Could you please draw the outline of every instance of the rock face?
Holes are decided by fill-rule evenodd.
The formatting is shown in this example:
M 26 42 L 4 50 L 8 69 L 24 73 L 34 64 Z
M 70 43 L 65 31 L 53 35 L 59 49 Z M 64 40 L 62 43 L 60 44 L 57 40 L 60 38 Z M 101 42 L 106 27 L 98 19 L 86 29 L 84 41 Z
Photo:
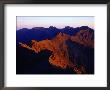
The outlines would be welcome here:
M 36 52 L 34 53 L 38 53 L 42 51 L 43 50 L 48 50 L 52 52 L 51 56 L 49 58 L 49 63 L 56 67 L 58 67 L 62 69 L 71 68 L 74 72 L 78 74 L 87 73 L 86 68 L 82 63 L 78 66 L 78 65 L 77 61 L 75 57 L 73 57 L 73 60 L 70 59 L 70 56 L 68 50 L 69 50 L 69 46 L 67 45 L 70 45 L 66 43 L 71 42 L 73 43 L 74 42 L 79 44 L 85 47 L 94 48 L 94 41 L 93 37 L 94 33 L 89 31 L 90 30 L 81 30 L 78 32 L 73 36 L 66 34 L 61 32 L 57 34 L 54 38 L 50 39 L 40 40 L 42 41 L 33 40 L 31 41 L 31 45 L 28 45 L 24 43 L 20 42 L 19 43 L 20 46 L 24 48 L 28 48 L 26 49 Z M 73 54 L 71 55 L 74 56 Z M 80 61 L 82 62 L 84 61 Z M 74 45 L 73 46 L 74 48 Z
M 80 30 L 80 32 L 79 32 L 74 36 L 71 37 L 71 40 L 86 46 L 94 48 L 94 39 L 93 38 L 94 32 L 90 32 L 89 30 Z

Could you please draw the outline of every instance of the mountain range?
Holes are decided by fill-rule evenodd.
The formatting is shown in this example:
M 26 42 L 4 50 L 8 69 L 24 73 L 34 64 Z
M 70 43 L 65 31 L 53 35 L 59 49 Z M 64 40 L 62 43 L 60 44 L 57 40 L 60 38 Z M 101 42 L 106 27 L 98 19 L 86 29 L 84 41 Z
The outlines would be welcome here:
M 54 74 L 58 73 L 63 74 L 61 73 L 68 74 L 67 73 L 86 74 L 93 74 L 94 72 L 94 30 L 86 26 L 79 27 L 75 28 L 67 26 L 65 28 L 59 29 L 55 27 L 51 26 L 49 28 L 39 27 L 35 27 L 31 29 L 24 28 L 16 31 L 17 38 L 16 36 L 17 43 L 16 41 L 17 49 L 17 68 L 18 74 L 20 73 L 24 74 L 26 73 L 31 74 L 29 73 L 39 74 L 43 73 L 46 74 L 51 73 L 49 74 L 56 73 Z M 33 60 L 36 59 L 36 62 L 37 64 L 41 58 L 40 64 L 42 65 L 41 62 L 43 63 L 45 67 L 43 68 L 48 68 L 50 71 L 50 72 L 42 70 L 41 71 L 42 66 L 37 67 L 32 64 L 23 64 L 25 61 L 25 63 L 28 62 L 28 59 L 31 58 L 31 63 L 32 61 L 35 63 Z M 25 67 L 29 68 L 30 66 L 31 66 L 30 72 L 29 70 L 28 72 L 25 68 L 24 70 Z M 42 56 L 45 56 L 45 61 L 43 60 L 42 59 L 41 60 Z M 22 70 L 20 72 L 20 66 L 22 66 Z M 32 65 L 36 68 L 31 68 L 33 67 L 30 65 Z M 57 69 L 52 69 L 54 67 Z M 27 61 L 25 60 L 26 58 L 27 60 Z M 34 70 L 37 69 L 36 71 Z M 66 71 L 61 71 L 64 70 Z M 33 57 L 34 54 L 34 58 Z M 21 61 L 22 59 L 23 61 Z M 47 63 L 48 61 L 48 65 Z M 44 54 L 41 54 L 42 53 Z M 24 57 L 24 60 L 23 59 Z M 50 69 L 51 67 L 51 70 Z M 33 71 L 35 72 L 32 72 Z
M 16 36 L 17 40 L 16 38 L 17 42 L 17 43 L 21 41 L 24 42 L 28 42 L 34 39 L 35 40 L 40 40 L 38 41 L 42 40 L 47 39 L 52 39 L 54 37 L 60 32 L 70 35 L 74 36 L 72 35 L 74 35 L 81 30 L 88 30 L 89 32 L 93 32 L 95 31 L 87 26 L 84 26 L 75 28 L 67 26 L 65 28 L 59 29 L 55 27 L 51 26 L 49 28 L 39 27 L 35 27 L 31 29 L 26 28 L 22 28 L 22 29 L 16 31 Z M 92 38 L 94 39 L 94 35 Z

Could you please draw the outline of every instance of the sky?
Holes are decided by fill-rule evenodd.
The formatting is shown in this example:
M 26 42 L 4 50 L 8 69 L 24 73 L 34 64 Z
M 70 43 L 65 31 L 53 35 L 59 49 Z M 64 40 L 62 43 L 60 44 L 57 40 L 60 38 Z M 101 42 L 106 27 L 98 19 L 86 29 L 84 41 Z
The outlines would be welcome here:
M 17 16 L 17 30 L 24 28 L 28 28 L 30 29 L 34 27 L 43 27 L 48 28 L 50 26 L 54 26 L 58 28 L 64 28 L 66 26 L 70 26 L 75 28 L 76 27 L 85 26 L 89 26 L 90 28 L 94 28 L 94 17 L 92 16 Z

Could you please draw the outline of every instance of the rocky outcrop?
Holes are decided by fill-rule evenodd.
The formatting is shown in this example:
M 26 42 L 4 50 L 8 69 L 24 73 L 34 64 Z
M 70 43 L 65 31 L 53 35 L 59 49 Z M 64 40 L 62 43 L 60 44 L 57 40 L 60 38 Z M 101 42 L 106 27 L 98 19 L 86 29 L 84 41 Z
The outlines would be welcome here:
M 94 48 L 94 39 L 93 38 L 94 32 L 90 32 L 89 30 L 80 30 L 76 35 L 71 37 L 71 40 L 83 45 L 86 46 Z

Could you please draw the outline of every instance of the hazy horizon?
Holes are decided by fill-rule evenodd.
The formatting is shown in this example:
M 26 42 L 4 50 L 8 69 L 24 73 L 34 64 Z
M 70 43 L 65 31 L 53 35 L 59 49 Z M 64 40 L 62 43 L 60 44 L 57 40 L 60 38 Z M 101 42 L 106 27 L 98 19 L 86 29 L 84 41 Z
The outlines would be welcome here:
M 86 17 L 82 16 L 84 17 L 80 16 L 17 16 L 16 20 L 17 24 L 16 29 L 18 30 L 23 28 L 27 28 L 30 29 L 36 27 L 42 27 L 47 28 L 51 26 L 58 28 L 64 28 L 65 26 L 69 26 L 74 28 L 83 26 L 87 26 L 93 29 L 94 29 L 94 17 L 92 16 L 84 16 Z

